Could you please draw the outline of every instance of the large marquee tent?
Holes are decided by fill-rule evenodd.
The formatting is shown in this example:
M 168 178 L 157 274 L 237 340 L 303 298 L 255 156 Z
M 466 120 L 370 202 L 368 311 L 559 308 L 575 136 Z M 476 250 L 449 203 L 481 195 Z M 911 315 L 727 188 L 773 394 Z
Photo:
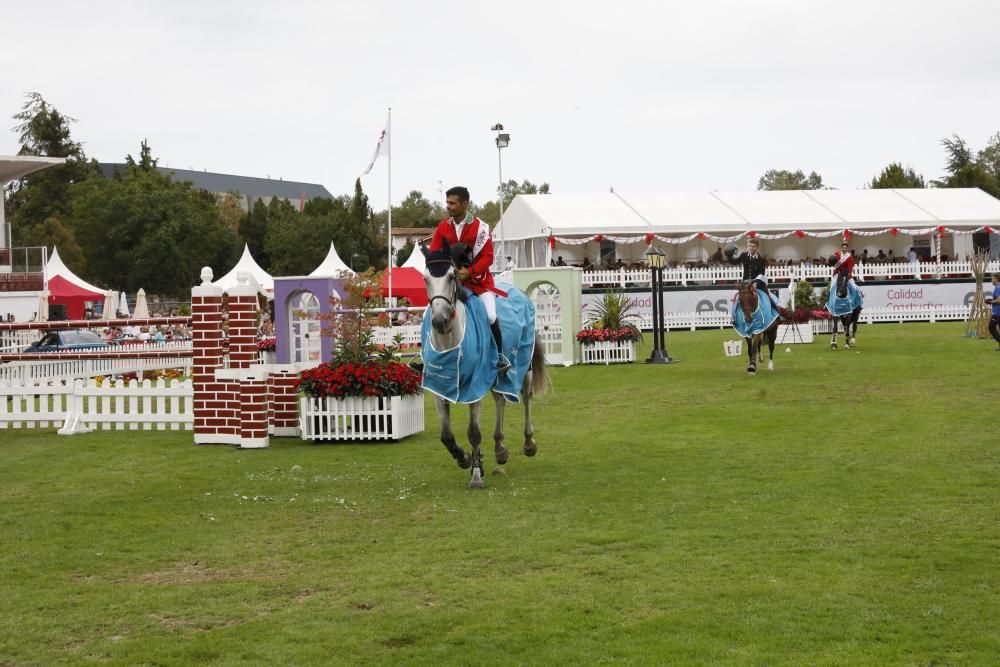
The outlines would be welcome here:
M 566 261 L 612 256 L 640 260 L 649 245 L 654 243 L 675 260 L 705 260 L 717 246 L 755 236 L 767 242 L 767 256 L 790 259 L 831 253 L 842 238 L 853 239 L 852 247 L 893 249 L 901 256 L 913 245 L 932 248 L 932 253 L 963 257 L 973 251 L 973 234 L 993 235 L 1000 226 L 1000 201 L 977 188 L 961 189 L 896 189 L 672 193 L 646 194 L 617 193 L 573 195 L 518 195 L 505 212 L 502 225 L 494 230 L 494 242 L 506 243 L 504 254 L 513 256 L 518 267 L 547 266 L 553 257 L 565 255 Z

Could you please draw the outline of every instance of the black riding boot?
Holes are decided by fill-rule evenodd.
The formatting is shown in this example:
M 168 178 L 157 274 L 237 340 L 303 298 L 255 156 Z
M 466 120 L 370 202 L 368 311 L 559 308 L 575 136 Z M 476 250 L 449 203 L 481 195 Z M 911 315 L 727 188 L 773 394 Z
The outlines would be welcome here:
M 495 321 L 490 326 L 494 338 L 498 349 L 498 358 L 497 369 L 500 374 L 505 373 L 510 367 L 510 363 L 503 354 L 502 335 L 499 321 Z

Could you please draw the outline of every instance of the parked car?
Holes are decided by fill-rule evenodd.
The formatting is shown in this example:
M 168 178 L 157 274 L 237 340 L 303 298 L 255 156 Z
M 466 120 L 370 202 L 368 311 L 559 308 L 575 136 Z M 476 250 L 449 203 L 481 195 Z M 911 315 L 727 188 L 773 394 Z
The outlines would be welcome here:
M 87 330 L 65 330 L 48 332 L 38 341 L 34 343 L 23 351 L 27 353 L 71 351 L 107 348 L 107 342 L 94 332 Z

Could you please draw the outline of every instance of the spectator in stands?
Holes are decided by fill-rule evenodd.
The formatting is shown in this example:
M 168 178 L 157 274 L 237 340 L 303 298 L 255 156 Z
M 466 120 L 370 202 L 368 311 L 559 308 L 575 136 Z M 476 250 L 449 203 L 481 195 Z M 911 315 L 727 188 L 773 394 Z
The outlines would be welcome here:
M 989 331 L 998 344 L 997 351 L 1000 351 L 1000 273 L 993 273 L 992 280 L 993 289 L 992 296 L 987 297 L 987 302 L 991 304 L 991 318 L 989 322 Z
M 915 248 L 911 247 L 907 255 L 908 263 L 917 263 L 918 259 L 918 256 L 915 250 Z
M 862 254 L 860 258 L 860 263 L 865 264 L 867 264 L 869 260 L 869 257 L 867 248 L 862 250 Z
M 890 263 L 894 263 L 896 260 L 893 249 L 890 248 L 887 254 L 887 262 Z
M 717 246 L 717 249 L 713 255 L 711 256 L 710 261 L 718 264 L 722 264 L 724 262 L 723 253 L 721 246 Z
M 875 258 L 876 260 L 880 262 L 884 262 L 887 260 L 887 256 L 885 254 L 882 249 L 879 249 L 878 253 Z
M 558 256 L 555 266 L 566 266 L 566 264 L 562 256 Z
M 165 342 L 166 338 L 164 331 L 161 328 L 157 327 L 152 337 L 152 341 L 159 343 Z

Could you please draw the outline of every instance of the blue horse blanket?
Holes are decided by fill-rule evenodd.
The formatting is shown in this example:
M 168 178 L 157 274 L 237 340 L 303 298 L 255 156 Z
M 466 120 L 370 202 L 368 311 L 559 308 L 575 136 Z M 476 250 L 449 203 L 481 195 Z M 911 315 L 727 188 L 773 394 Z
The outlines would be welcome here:
M 522 291 L 512 285 L 498 284 L 498 288 L 509 293 L 507 298 L 498 297 L 496 301 L 504 348 L 503 353 L 511 363 L 511 368 L 501 378 L 496 377 L 498 354 L 485 309 L 480 299 L 470 294 L 465 304 L 466 308 L 465 333 L 460 345 L 450 350 L 435 350 L 431 342 L 432 334 L 430 308 L 425 311 L 421 331 L 422 356 L 424 363 L 423 388 L 452 403 L 473 403 L 482 399 L 493 388 L 512 403 L 520 402 L 519 394 L 525 375 L 529 369 L 534 348 L 535 306 Z
M 852 281 L 848 281 L 848 293 L 847 297 L 843 298 L 838 297 L 836 291 L 836 283 L 832 282 L 826 308 L 833 316 L 837 317 L 849 315 L 857 308 L 863 306 L 863 298 L 861 292 L 858 288 Z
M 746 320 L 738 299 L 734 304 L 732 310 L 732 319 L 734 328 L 742 337 L 747 338 L 766 331 L 780 315 L 774 307 L 768 295 L 762 289 L 757 289 L 758 301 L 758 306 L 749 321 Z

